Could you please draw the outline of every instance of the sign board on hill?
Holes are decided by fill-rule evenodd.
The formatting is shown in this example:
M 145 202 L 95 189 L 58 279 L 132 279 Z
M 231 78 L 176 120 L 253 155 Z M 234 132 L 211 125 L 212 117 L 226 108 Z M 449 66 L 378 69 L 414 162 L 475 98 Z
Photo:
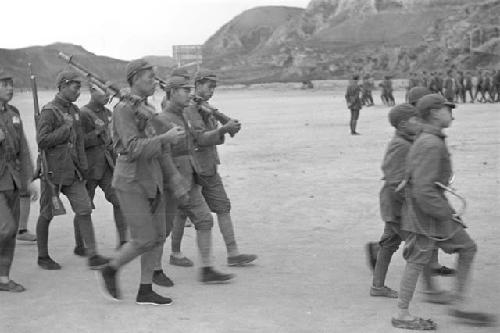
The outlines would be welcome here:
M 173 45 L 173 57 L 177 63 L 178 67 L 186 67 L 194 65 L 198 67 L 202 62 L 202 45 Z

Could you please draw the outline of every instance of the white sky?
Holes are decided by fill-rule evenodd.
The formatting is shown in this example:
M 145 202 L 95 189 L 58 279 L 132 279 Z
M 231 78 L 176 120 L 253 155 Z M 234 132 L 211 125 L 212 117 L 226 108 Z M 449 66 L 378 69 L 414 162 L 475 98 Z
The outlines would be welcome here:
M 35 45 L 45 45 L 57 42 L 64 42 L 81 45 L 86 49 L 97 54 L 127 60 L 149 55 L 172 55 L 172 44 L 202 44 L 223 25 L 243 11 L 257 6 L 282 5 L 306 8 L 310 0 L 132 0 L 115 1 L 99 0 L 82 0 L 78 1 L 66 0 L 2 0 L 1 10 L 2 14 L 1 22 L 3 27 L 0 39 L 0 48 L 17 48 Z

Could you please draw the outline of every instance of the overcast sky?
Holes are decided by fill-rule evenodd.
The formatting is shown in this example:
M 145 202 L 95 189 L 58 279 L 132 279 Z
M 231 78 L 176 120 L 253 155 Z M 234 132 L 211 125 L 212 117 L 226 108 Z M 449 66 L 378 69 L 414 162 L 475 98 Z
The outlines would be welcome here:
M 65 0 L 2 0 L 1 10 L 2 14 L 2 31 L 0 39 L 0 48 L 17 48 L 35 45 L 45 45 L 57 42 L 65 42 L 81 45 L 88 50 L 97 54 L 127 60 L 147 55 L 172 55 L 172 44 L 202 44 L 224 24 L 243 11 L 257 6 L 276 5 L 292 6 L 305 8 L 310 0 L 136 0 L 132 1 L 86 0 L 77 1 Z

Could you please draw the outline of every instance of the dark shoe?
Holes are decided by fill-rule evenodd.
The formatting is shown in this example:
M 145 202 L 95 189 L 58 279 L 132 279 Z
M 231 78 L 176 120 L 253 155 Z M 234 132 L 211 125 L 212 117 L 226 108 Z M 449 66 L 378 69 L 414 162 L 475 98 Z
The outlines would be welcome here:
M 190 267 L 194 265 L 192 261 L 189 258 L 185 257 L 179 258 L 172 255 L 170 255 L 170 261 L 169 261 L 171 265 L 179 266 L 184 267 Z
M 117 270 L 106 264 L 98 273 L 98 277 L 103 281 L 100 281 L 100 286 L 102 286 L 101 290 L 103 291 L 103 295 L 106 297 L 116 301 L 121 299 L 121 296 L 117 282 Z
M 366 254 L 367 256 L 367 260 L 369 267 L 372 271 L 374 270 L 376 265 L 378 252 L 380 247 L 378 243 L 376 242 L 370 242 L 365 245 Z
M 0 283 L 0 291 L 5 291 L 17 293 L 22 292 L 26 290 L 22 285 L 17 283 L 10 279 L 8 283 Z
M 61 268 L 61 266 L 51 258 L 48 256 L 46 257 L 39 257 L 38 260 L 38 264 L 42 269 L 49 270 L 60 270 Z
M 95 270 L 99 269 L 105 265 L 109 263 L 109 259 L 96 254 L 88 258 L 88 265 L 91 270 Z
M 157 271 L 154 271 L 152 281 L 154 284 L 165 287 L 170 287 L 174 286 L 174 284 L 172 280 L 167 276 L 165 274 L 162 269 Z
M 201 276 L 200 281 L 204 283 L 223 283 L 227 282 L 233 278 L 234 278 L 234 274 L 226 274 L 218 272 L 211 267 L 203 267 L 201 271 Z
M 227 262 L 228 266 L 243 266 L 252 262 L 257 259 L 257 255 L 249 254 L 238 254 L 240 255 L 232 256 L 227 258 Z
M 393 318 L 392 318 L 391 322 L 393 327 L 411 330 L 436 330 L 437 328 L 437 324 L 435 323 L 430 319 L 414 318 L 416 319 L 410 320 L 404 320 Z
M 380 287 L 376 287 L 372 286 L 370 289 L 370 296 L 377 297 L 397 298 L 398 298 L 398 292 L 386 286 Z
M 454 269 L 449 268 L 445 266 L 441 266 L 441 267 L 436 269 L 432 269 L 432 273 L 433 275 L 448 276 L 453 276 L 456 274 L 456 270 Z
M 85 257 L 86 255 L 86 251 L 84 247 L 76 246 L 74 249 L 73 253 L 78 256 Z
M 467 325 L 483 327 L 491 327 L 496 326 L 497 318 L 493 315 L 485 313 L 479 312 L 472 312 L 459 310 L 455 309 L 451 309 L 449 312 L 450 315 L 462 321 Z
M 170 298 L 161 296 L 153 291 L 151 291 L 147 293 L 138 293 L 137 297 L 136 298 L 136 304 L 143 305 L 171 305 L 174 301 Z

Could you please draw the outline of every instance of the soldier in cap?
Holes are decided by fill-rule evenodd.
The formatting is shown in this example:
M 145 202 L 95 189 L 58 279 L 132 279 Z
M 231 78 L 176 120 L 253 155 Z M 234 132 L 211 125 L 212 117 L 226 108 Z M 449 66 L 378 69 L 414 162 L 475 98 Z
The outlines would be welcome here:
M 109 100 L 109 95 L 96 86 L 90 85 L 90 99 L 89 103 L 81 108 L 81 121 L 84 138 L 85 151 L 88 162 L 88 169 L 85 175 L 86 180 L 86 188 L 93 203 L 96 188 L 99 186 L 104 193 L 106 200 L 112 204 L 115 223 L 118 236 L 118 246 L 123 245 L 126 241 L 126 226 L 123 214 L 117 197 L 111 185 L 116 157 L 112 147 L 112 140 L 110 131 L 111 111 L 105 107 Z M 78 255 L 84 255 L 85 251 L 83 241 L 78 229 L 75 225 L 75 245 L 74 253 Z
M 220 176 L 217 170 L 217 166 L 220 162 L 216 147 L 225 142 L 225 133 L 237 133 L 241 128 L 241 124 L 237 120 L 229 119 L 220 128 L 217 120 L 213 114 L 207 112 L 201 105 L 209 101 L 213 94 L 217 85 L 217 78 L 215 73 L 203 70 L 195 74 L 195 97 L 184 110 L 186 117 L 190 121 L 196 147 L 193 154 L 197 167 L 196 174 L 196 181 L 201 187 L 202 194 L 211 211 L 216 214 L 218 225 L 226 246 L 227 254 L 227 262 L 229 266 L 246 265 L 257 259 L 257 255 L 240 253 L 236 242 L 231 214 L 231 205 Z M 181 266 L 192 266 L 193 262 L 181 253 L 181 243 L 186 217 L 180 214 L 174 220 L 172 235 L 172 252 L 170 259 L 170 264 Z
M 360 96 L 361 90 L 358 84 L 359 77 L 358 75 L 354 75 L 347 88 L 345 95 L 347 106 L 350 111 L 351 115 L 350 122 L 350 127 L 351 135 L 360 135 L 356 130 L 357 122 L 359 118 L 359 113 L 362 107 L 362 105 Z
M 409 304 L 413 296 L 419 275 L 431 259 L 435 248 L 439 246 L 445 253 L 458 253 L 457 268 L 457 283 L 453 294 L 444 294 L 440 303 L 451 304 L 450 314 L 457 318 L 467 320 L 474 324 L 490 324 L 494 319 L 488 314 L 465 311 L 465 293 L 469 280 L 470 271 L 477 247 L 466 231 L 460 217 L 456 215 L 438 183 L 447 186 L 452 174 L 451 163 L 443 129 L 448 128 L 453 120 L 452 109 L 456 106 L 437 93 L 422 97 L 418 102 L 416 107 L 422 122 L 422 131 L 410 149 L 407 160 L 406 173 L 405 200 L 402 212 L 401 229 L 407 233 L 405 249 L 403 255 L 407 262 L 400 286 L 397 315 L 391 319 L 393 326 L 408 329 L 433 330 L 438 326 L 431 320 L 412 316 L 409 311 Z
M 73 223 L 82 235 L 88 258 L 88 264 L 91 269 L 97 269 L 109 261 L 97 253 L 97 249 L 91 215 L 92 211 L 91 202 L 85 187 L 84 175 L 88 168 L 88 164 L 84 149 L 84 137 L 81 126 L 80 111 L 74 103 L 80 95 L 81 81 L 77 73 L 69 71 L 63 71 L 57 77 L 56 85 L 59 90 L 54 99 L 43 107 L 37 123 L 37 142 L 40 149 L 46 152 L 48 172 L 53 184 L 57 185 L 57 191 L 67 197 L 75 214 Z M 62 267 L 49 256 L 48 247 L 48 237 L 49 225 L 53 217 L 51 195 L 49 186 L 45 181 L 41 181 L 40 214 L 37 224 L 38 264 L 41 268 L 49 270 L 57 270 Z
M 117 279 L 119 268 L 141 255 L 141 271 L 140 284 L 136 299 L 137 304 L 167 305 L 172 303 L 172 299 L 160 295 L 153 291 L 152 287 L 154 267 L 161 255 L 166 236 L 164 182 L 167 181 L 163 162 L 169 158 L 169 143 L 175 143 L 183 137 L 184 131 L 177 126 L 162 134 L 157 134 L 152 126 L 151 121 L 155 112 L 154 107 L 148 103 L 147 98 L 154 94 L 156 82 L 153 68 L 145 59 L 133 60 L 127 65 L 126 76 L 130 89 L 130 95 L 123 99 L 116 105 L 112 117 L 112 136 L 114 148 L 117 155 L 112 184 L 119 201 L 121 209 L 130 232 L 130 240 L 123 245 L 115 256 L 100 272 L 107 295 L 116 300 L 122 299 Z M 159 278 L 169 281 L 162 271 Z
M 11 280 L 9 275 L 13 260 L 16 243 L 16 234 L 18 230 L 19 218 L 20 192 L 30 193 L 34 201 L 37 196 L 37 191 L 31 182 L 33 178 L 33 166 L 19 111 L 9 103 L 13 96 L 13 80 L 11 75 L 4 71 L 0 70 L 0 291 L 15 292 L 21 292 L 25 290 L 22 285 Z
M 444 81 L 444 97 L 450 102 L 454 102 L 456 92 L 457 88 L 457 84 L 456 80 L 453 76 L 452 74 L 453 74 L 452 70 L 448 70 L 446 79 Z
M 194 129 L 197 125 L 191 122 L 183 110 L 189 105 L 191 98 L 190 93 L 193 86 L 188 78 L 181 76 L 171 76 L 167 83 L 166 94 L 168 102 L 166 108 L 154 118 L 154 127 L 158 133 L 163 133 L 173 126 L 178 126 L 184 129 L 186 133 L 185 139 L 171 145 L 171 153 L 175 164 L 182 175 L 189 185 L 189 197 L 187 201 L 169 200 L 166 208 L 167 222 L 167 228 L 172 226 L 174 218 L 178 213 L 178 208 L 189 217 L 195 227 L 198 248 L 201 260 L 200 280 L 205 283 L 215 283 L 228 281 L 232 279 L 233 275 L 219 272 L 214 269 L 211 253 L 212 249 L 212 235 L 213 219 L 208 206 L 201 192 L 201 187 L 196 181 L 200 170 L 194 155 L 196 147 Z M 226 127 L 206 135 L 205 139 L 212 144 L 217 144 L 230 128 Z M 161 258 L 158 257 L 156 270 L 161 269 Z

